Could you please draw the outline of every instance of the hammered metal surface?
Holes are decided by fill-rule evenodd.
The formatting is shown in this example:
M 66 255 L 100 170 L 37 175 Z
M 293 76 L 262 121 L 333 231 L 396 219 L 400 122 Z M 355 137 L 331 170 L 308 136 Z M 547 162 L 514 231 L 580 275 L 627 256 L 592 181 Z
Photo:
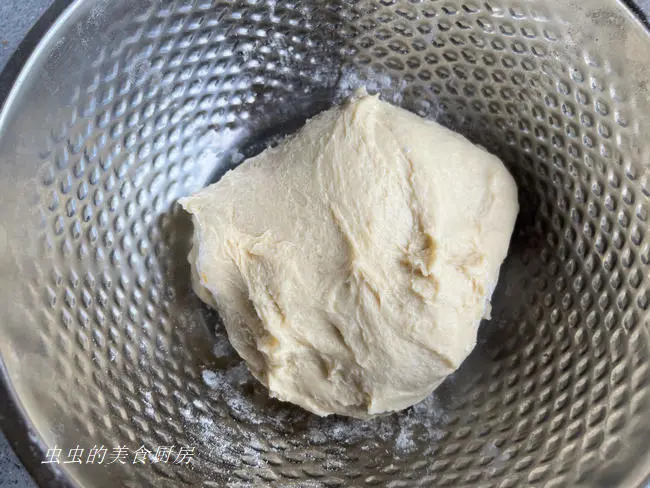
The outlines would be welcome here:
M 4 219 L 0 232 L 2 360 L 24 411 L 47 446 L 126 447 L 196 446 L 193 464 L 61 464 L 61 474 L 81 486 L 273 486 L 290 487 L 385 486 L 395 487 L 640 486 L 650 472 L 649 306 L 650 112 L 650 36 L 620 4 L 609 0 L 595 0 L 583 5 L 557 0 L 498 1 L 448 0 L 221 1 L 93 0 L 73 4 L 33 57 L 7 103 L 0 122 L 0 192 Z M 214 180 L 228 168 L 363 84 L 395 103 L 454 128 L 503 157 L 519 184 L 522 212 L 494 299 L 493 319 L 482 327 L 477 348 L 457 373 L 426 401 L 404 412 L 368 422 L 337 418 L 321 419 L 268 398 L 230 348 L 217 318 L 191 293 L 186 257 L 191 225 L 174 201 Z

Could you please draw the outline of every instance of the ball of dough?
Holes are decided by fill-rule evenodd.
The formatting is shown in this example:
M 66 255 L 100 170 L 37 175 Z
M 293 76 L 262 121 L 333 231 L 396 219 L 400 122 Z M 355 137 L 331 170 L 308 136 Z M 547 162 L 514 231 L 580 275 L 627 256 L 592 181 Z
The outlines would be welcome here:
M 340 107 L 329 110 L 308 121 L 299 132 L 227 173 L 219 182 L 180 202 L 193 217 L 194 239 L 190 256 L 196 293 L 220 313 L 233 346 L 273 397 L 299 405 L 319 415 L 339 414 L 362 418 L 403 409 L 423 399 L 463 362 L 474 346 L 480 320 L 489 315 L 489 300 L 507 251 L 518 209 L 516 184 L 500 160 L 452 131 L 363 93 Z

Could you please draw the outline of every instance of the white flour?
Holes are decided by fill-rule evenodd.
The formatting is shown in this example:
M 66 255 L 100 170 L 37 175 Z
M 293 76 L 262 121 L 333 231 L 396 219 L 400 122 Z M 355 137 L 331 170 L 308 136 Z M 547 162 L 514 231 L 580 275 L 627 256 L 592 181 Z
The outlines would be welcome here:
M 268 398 L 267 390 L 252 377 L 244 363 L 237 358 L 224 332 L 218 331 L 213 349 L 216 357 L 232 365 L 222 369 L 206 370 L 202 371 L 202 379 L 208 390 L 209 401 L 194 402 L 195 409 L 188 408 L 181 410 L 183 421 L 189 433 L 208 449 L 219 460 L 232 466 L 259 466 L 265 464 L 262 454 L 265 450 L 273 453 L 274 448 L 286 449 L 285 441 L 297 441 L 302 446 L 318 446 L 331 452 L 339 452 L 333 456 L 337 460 L 348 448 L 354 446 L 366 452 L 379 451 L 383 454 L 390 451 L 395 457 L 420 450 L 423 454 L 428 452 L 442 436 L 440 426 L 444 417 L 436 396 L 432 394 L 422 402 L 405 411 L 367 421 L 334 416 L 323 418 L 311 414 L 297 407 Z M 329 467 L 337 470 L 337 461 L 326 461 L 335 463 Z M 213 409 L 204 408 L 211 405 Z

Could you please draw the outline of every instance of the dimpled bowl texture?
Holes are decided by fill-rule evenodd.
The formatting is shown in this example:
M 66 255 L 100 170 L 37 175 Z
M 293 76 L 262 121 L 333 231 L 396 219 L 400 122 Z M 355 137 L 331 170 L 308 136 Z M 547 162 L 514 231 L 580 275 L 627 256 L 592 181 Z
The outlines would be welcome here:
M 5 382 L 22 417 L 43 447 L 90 449 L 100 445 L 150 451 L 142 463 L 71 463 L 52 466 L 58 482 L 87 487 L 143 486 L 400 487 L 641 487 L 650 472 L 649 308 L 650 304 L 650 174 L 650 37 L 642 24 L 618 1 L 509 0 L 233 0 L 229 1 L 90 0 L 73 3 L 41 41 L 15 85 L 0 117 L 0 267 L 1 352 Z M 462 367 L 425 401 L 405 411 L 367 422 L 337 417 L 320 418 L 269 398 L 229 345 L 219 319 L 191 291 L 187 259 L 192 227 L 176 200 L 218 179 L 224 172 L 363 86 L 387 100 L 453 128 L 502 158 L 518 183 L 522 210 L 493 301 L 493 318 L 481 326 L 478 346 Z M 194 447 L 192 463 L 154 462 L 160 446 Z

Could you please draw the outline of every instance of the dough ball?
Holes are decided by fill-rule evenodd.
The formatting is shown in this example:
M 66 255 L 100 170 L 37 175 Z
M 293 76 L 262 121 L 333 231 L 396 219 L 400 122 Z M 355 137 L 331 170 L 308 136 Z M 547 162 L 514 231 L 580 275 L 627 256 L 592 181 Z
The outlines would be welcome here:
M 194 241 L 190 257 L 196 294 L 220 312 L 231 342 L 257 379 L 268 387 L 272 396 L 293 403 L 319 415 L 338 414 L 364 418 L 406 408 L 426 397 L 463 362 L 475 345 L 478 323 L 489 315 L 489 301 L 507 250 L 518 209 L 516 184 L 500 160 L 452 131 L 363 93 L 340 108 L 333 108 L 311 119 L 298 133 L 240 165 L 217 182 L 180 202 L 194 218 Z

